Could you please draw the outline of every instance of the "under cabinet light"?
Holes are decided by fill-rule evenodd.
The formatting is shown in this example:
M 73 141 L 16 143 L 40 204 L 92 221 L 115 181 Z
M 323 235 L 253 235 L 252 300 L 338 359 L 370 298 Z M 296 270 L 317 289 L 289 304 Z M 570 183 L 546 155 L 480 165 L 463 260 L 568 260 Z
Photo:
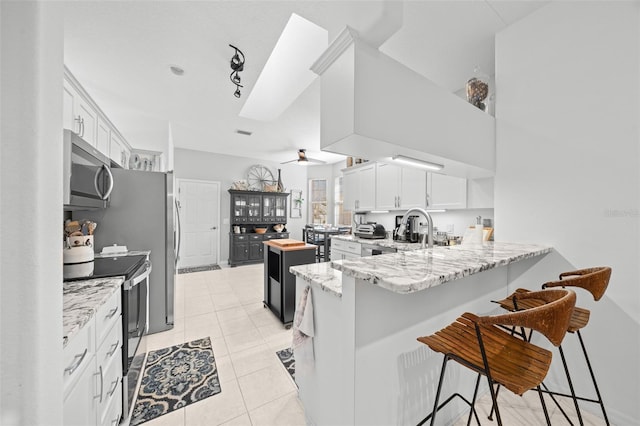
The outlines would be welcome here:
M 446 212 L 446 209 L 427 209 L 425 210 L 429 213 L 442 213 Z
M 442 170 L 444 167 L 444 165 L 430 162 L 409 157 L 402 155 L 397 155 L 390 158 L 397 162 L 425 168 L 431 170 Z
M 371 213 L 389 213 L 389 210 L 373 210 L 371 211 L 369 212 Z

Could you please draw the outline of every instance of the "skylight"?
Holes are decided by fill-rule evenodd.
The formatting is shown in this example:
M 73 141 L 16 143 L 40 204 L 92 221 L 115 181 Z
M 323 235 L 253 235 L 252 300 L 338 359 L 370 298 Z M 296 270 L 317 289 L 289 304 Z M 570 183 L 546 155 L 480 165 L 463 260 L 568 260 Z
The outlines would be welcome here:
M 263 121 L 272 121 L 281 115 L 313 81 L 318 76 L 308 69 L 328 47 L 328 31 L 294 13 L 290 18 L 239 114 L 242 117 Z

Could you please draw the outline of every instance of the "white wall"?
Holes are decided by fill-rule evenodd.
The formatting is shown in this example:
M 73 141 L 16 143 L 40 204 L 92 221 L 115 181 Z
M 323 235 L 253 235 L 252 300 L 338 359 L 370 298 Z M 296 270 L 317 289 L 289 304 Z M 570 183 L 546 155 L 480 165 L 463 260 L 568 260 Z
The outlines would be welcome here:
M 639 352 L 640 320 L 639 222 L 640 212 L 639 103 L 640 97 L 639 4 L 635 2 L 552 2 L 533 14 L 502 31 L 496 36 L 497 126 L 497 167 L 495 181 L 495 216 L 500 230 L 498 239 L 552 244 L 557 252 L 541 261 L 540 279 L 554 279 L 559 271 L 607 264 L 613 268 L 610 285 L 603 299 L 595 304 L 589 296 L 580 293 L 578 303 L 593 311 L 584 336 L 612 424 L 639 424 Z M 577 371 L 576 388 L 593 395 L 584 364 L 574 362 Z M 580 361 L 577 350 L 571 347 L 569 358 Z M 598 415 L 600 409 L 592 404 L 582 405 Z M 541 282 L 531 282 L 529 287 L 537 288 Z
M 287 212 L 288 221 L 286 227 L 290 234 L 290 238 L 297 239 L 302 239 L 302 230 L 306 221 L 304 214 L 308 198 L 307 193 L 307 168 L 296 164 L 290 164 L 284 165 L 256 159 L 216 154 L 199 151 L 177 148 L 174 152 L 174 169 L 176 178 L 195 179 L 221 182 L 220 228 L 220 264 L 227 264 L 229 253 L 229 238 L 230 226 L 229 222 L 230 206 L 230 198 L 228 190 L 235 181 L 247 178 L 247 172 L 252 165 L 262 164 L 268 167 L 277 179 L 277 169 L 281 168 L 281 178 L 286 191 L 293 189 L 299 189 L 303 191 L 303 218 L 290 218 L 290 198 L 288 199 Z
M 56 6 L 45 2 L 0 2 L 1 80 L 0 211 L 0 425 L 58 425 L 62 423 L 62 243 L 62 98 L 63 66 L 63 16 L 56 11 Z

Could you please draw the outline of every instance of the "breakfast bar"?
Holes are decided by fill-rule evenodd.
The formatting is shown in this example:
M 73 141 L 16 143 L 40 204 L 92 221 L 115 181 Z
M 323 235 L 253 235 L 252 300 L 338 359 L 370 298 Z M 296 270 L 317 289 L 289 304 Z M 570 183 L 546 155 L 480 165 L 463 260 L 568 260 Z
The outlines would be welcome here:
M 308 285 L 312 290 L 314 319 L 313 362 L 296 366 L 296 381 L 308 424 L 354 424 L 359 425 L 416 424 L 430 412 L 435 394 L 442 357 L 417 342 L 416 338 L 436 331 L 465 311 L 483 313 L 497 308 L 490 301 L 505 297 L 514 286 L 526 285 L 526 272 L 553 249 L 547 246 L 511 243 L 490 243 L 414 250 L 322 264 L 302 265 L 290 268 L 296 279 L 296 294 L 300 295 Z M 473 389 L 476 375 L 462 369 L 450 369 L 448 383 L 457 389 Z M 469 407 L 455 401 L 439 413 L 439 419 L 450 422 Z

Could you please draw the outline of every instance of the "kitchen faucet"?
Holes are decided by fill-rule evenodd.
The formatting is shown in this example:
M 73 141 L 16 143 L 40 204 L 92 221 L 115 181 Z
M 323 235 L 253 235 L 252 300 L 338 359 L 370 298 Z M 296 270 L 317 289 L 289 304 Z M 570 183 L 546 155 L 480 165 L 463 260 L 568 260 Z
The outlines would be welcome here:
M 398 235 L 404 235 L 406 228 L 407 223 L 411 213 L 421 213 L 427 220 L 428 232 L 422 237 L 421 247 L 425 249 L 428 241 L 428 248 L 433 248 L 433 222 L 431 217 L 427 211 L 421 208 L 411 208 L 404 214 L 401 220 L 398 230 Z

